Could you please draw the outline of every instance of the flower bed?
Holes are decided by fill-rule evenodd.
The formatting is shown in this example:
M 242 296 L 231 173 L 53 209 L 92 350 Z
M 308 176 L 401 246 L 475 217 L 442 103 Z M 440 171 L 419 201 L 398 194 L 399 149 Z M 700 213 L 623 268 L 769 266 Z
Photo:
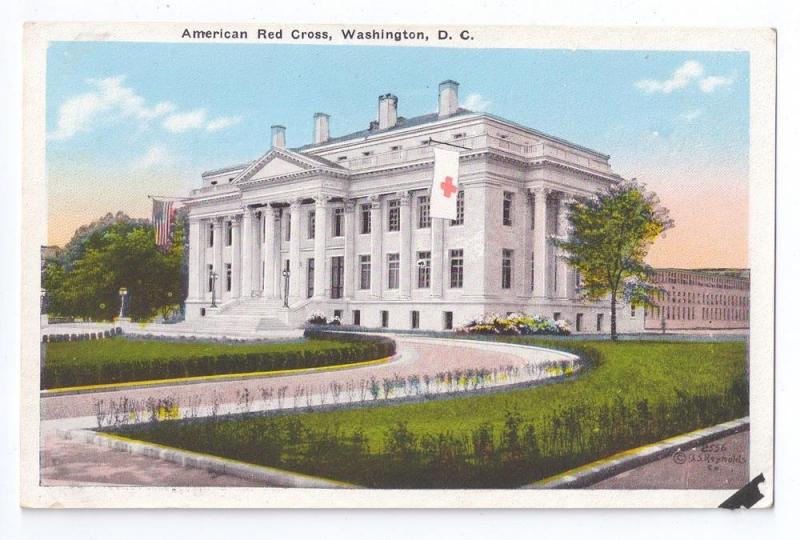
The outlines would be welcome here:
M 563 320 L 556 320 L 539 315 L 529 315 L 522 313 L 514 313 L 506 316 L 501 316 L 497 314 L 488 314 L 474 319 L 456 329 L 456 333 L 471 334 L 523 335 L 570 335 L 570 329 L 568 323 Z
M 351 334 L 344 335 L 307 331 L 306 340 L 298 342 L 244 344 L 224 343 L 203 343 L 132 340 L 117 337 L 102 340 L 50 343 L 43 344 L 45 361 L 41 373 L 41 387 L 45 389 L 74 386 L 213 375 L 321 367 L 356 362 L 373 360 L 393 355 L 395 351 L 395 343 L 389 338 Z

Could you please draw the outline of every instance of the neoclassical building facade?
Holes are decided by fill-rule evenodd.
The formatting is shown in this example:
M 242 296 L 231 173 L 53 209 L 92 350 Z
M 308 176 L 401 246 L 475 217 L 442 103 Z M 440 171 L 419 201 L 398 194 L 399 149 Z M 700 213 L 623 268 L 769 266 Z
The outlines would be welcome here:
M 332 138 L 328 114 L 315 113 L 313 142 L 298 148 L 286 148 L 284 126 L 272 126 L 272 148 L 253 162 L 209 171 L 202 175 L 202 186 L 189 195 L 189 293 L 186 302 L 186 320 L 214 324 L 231 323 L 267 329 L 272 323 L 299 327 L 312 311 L 340 317 L 345 324 L 406 329 L 449 329 L 483 313 L 528 312 L 566 320 L 579 332 L 608 332 L 611 311 L 607 302 L 585 303 L 578 298 L 575 274 L 560 257 L 550 238 L 567 235 L 566 207 L 573 197 L 587 197 L 621 179 L 610 168 L 608 156 L 486 113 L 469 111 L 459 106 L 457 82 L 447 80 L 439 85 L 437 112 L 409 118 L 398 116 L 398 98 L 390 93 L 379 97 L 378 116 L 365 130 Z M 429 193 L 433 171 L 433 146 L 444 142 L 461 147 L 456 220 L 431 219 Z M 625 316 L 620 309 L 619 331 L 642 331 L 645 316 Z

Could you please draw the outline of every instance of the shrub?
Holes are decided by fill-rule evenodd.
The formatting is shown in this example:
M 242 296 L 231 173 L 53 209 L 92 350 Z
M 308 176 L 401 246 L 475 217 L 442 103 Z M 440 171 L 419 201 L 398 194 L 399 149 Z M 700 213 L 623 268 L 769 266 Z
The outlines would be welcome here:
M 457 328 L 456 333 L 477 334 L 520 335 L 570 335 L 570 326 L 565 320 L 556 320 L 539 315 L 529 315 L 521 313 L 513 313 L 505 317 L 497 314 L 487 314 L 476 318 Z

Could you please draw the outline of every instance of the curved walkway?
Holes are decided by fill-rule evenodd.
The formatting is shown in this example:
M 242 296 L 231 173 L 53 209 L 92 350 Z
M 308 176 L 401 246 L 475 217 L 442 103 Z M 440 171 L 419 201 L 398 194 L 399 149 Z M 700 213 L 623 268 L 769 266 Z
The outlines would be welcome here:
M 428 393 L 442 393 L 454 390 L 444 382 L 442 374 L 478 370 L 494 373 L 488 385 L 498 387 L 557 377 L 562 373 L 552 368 L 553 363 L 574 361 L 577 357 L 563 352 L 510 344 L 464 340 L 390 336 L 397 341 L 397 355 L 391 362 L 334 371 L 277 376 L 234 381 L 181 384 L 148 388 L 124 388 L 116 390 L 41 398 L 41 449 L 42 481 L 47 484 L 121 483 L 131 485 L 242 485 L 240 479 L 225 479 L 160 461 L 154 470 L 153 459 L 124 454 L 115 456 L 106 449 L 75 441 L 61 440 L 56 433 L 60 430 L 98 428 L 98 410 L 105 424 L 114 416 L 112 409 L 117 408 L 116 418 L 147 420 L 146 400 L 171 400 L 179 405 L 179 417 L 194 417 L 285 408 L 306 409 L 336 402 L 343 406 L 373 400 L 372 394 L 367 388 L 373 379 L 381 386 L 379 403 L 401 398 L 408 399 L 425 392 L 425 377 L 429 380 Z M 382 381 L 399 379 L 407 381 L 416 376 L 420 387 L 391 390 L 388 400 L 383 398 Z M 341 393 L 334 399 L 331 383 L 339 385 Z M 284 396 L 280 404 L 277 395 L 280 390 Z

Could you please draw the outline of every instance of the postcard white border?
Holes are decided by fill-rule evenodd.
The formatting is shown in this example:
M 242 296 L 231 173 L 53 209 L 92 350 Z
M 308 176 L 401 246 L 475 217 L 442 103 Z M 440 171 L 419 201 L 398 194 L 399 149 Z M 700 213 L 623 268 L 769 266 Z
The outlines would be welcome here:
M 715 508 L 733 491 L 719 490 L 468 490 L 326 490 L 269 488 L 39 487 L 39 246 L 46 237 L 45 157 L 45 127 L 44 110 L 46 51 L 48 41 L 82 40 L 91 41 L 186 42 L 179 37 L 184 28 L 245 28 L 252 32 L 261 27 L 288 27 L 302 29 L 337 29 L 338 25 L 308 24 L 172 23 L 28 23 L 24 33 L 23 127 L 24 141 L 22 191 L 21 429 L 21 500 L 24 507 L 185 508 L 687 508 Z M 372 25 L 348 25 L 346 27 L 435 30 L 471 30 L 474 41 L 449 42 L 447 46 L 489 48 L 726 51 L 742 51 L 750 53 L 750 224 L 751 304 L 750 371 L 751 427 L 750 468 L 752 477 L 762 471 L 767 480 L 761 487 L 765 497 L 756 507 L 770 507 L 773 499 L 774 308 L 775 138 L 775 32 L 769 29 L 606 28 L 568 27 Z M 439 47 L 435 42 L 410 42 L 383 46 Z M 334 39 L 329 46 L 359 44 Z M 300 40 L 291 43 L 326 44 L 321 42 Z M 265 43 L 252 39 L 238 42 Z

